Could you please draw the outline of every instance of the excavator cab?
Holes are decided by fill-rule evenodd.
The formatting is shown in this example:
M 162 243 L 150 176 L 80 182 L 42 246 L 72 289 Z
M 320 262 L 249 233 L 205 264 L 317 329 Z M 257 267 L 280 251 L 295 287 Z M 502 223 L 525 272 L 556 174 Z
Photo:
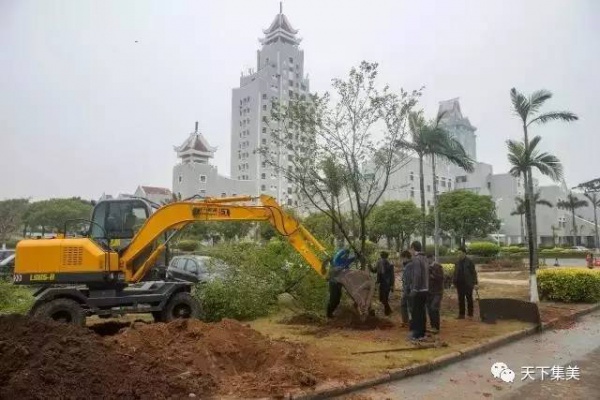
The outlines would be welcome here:
M 118 251 L 124 249 L 131 241 L 133 237 L 152 213 L 152 208 L 150 204 L 142 199 L 112 199 L 98 202 L 94 208 L 92 216 L 92 223 L 90 229 L 90 237 L 97 242 L 108 245 L 111 248 Z

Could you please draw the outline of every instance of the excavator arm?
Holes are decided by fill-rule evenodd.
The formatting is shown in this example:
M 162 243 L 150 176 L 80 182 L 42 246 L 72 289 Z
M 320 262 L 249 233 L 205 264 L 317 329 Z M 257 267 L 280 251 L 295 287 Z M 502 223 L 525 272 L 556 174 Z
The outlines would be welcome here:
M 283 236 L 317 273 L 324 277 L 326 273 L 326 266 L 330 257 L 318 240 L 293 217 L 285 212 L 272 197 L 263 195 L 259 197 L 260 205 L 242 204 L 254 199 L 250 197 L 238 197 L 211 199 L 207 199 L 200 201 L 183 201 L 169 204 L 160 208 L 149 217 L 122 253 L 120 259 L 120 269 L 124 272 L 126 282 L 139 282 L 152 267 L 156 260 L 165 249 L 166 242 L 156 246 L 148 256 L 144 256 L 157 240 L 168 230 L 179 230 L 191 223 L 206 221 L 262 221 L 269 222 L 279 234 Z M 139 257 L 145 257 L 140 264 Z

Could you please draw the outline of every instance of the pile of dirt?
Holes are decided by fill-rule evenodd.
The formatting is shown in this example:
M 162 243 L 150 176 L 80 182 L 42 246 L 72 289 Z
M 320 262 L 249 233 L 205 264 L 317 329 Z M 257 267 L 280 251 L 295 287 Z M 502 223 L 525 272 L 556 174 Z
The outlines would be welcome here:
M 0 316 L 0 398 L 39 399 L 53 398 L 76 399 L 99 398 L 162 398 L 187 396 L 196 389 L 198 394 L 211 387 L 195 387 L 192 382 L 180 381 L 171 378 L 176 372 L 173 368 L 138 360 L 116 351 L 99 336 L 84 328 L 48 321 L 42 321 L 20 316 Z
M 195 320 L 181 320 L 166 324 L 133 323 L 128 327 L 113 326 L 95 327 L 96 331 L 109 336 L 102 337 L 88 329 L 47 321 L 36 320 L 21 316 L 0 317 L 0 398 L 183 398 L 192 393 L 198 397 L 232 395 L 245 398 L 270 396 L 279 397 L 288 392 L 313 386 L 326 379 L 347 378 L 346 371 L 336 369 L 321 355 L 316 354 L 302 344 L 270 339 L 247 326 L 231 320 L 210 324 Z

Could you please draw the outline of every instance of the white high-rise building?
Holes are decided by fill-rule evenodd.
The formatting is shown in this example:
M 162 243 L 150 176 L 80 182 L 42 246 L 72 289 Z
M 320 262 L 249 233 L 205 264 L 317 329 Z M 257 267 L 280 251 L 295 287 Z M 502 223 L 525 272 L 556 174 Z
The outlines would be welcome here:
M 295 145 L 293 138 L 285 147 L 271 143 L 270 124 L 271 107 L 273 102 L 280 102 L 283 106 L 291 98 L 302 98 L 309 93 L 309 79 L 304 73 L 304 53 L 299 47 L 301 39 L 297 37 L 298 30 L 294 29 L 287 18 L 280 10 L 268 29 L 264 30 L 264 37 L 260 39 L 261 49 L 257 51 L 257 63 L 256 70 L 250 70 L 241 76 L 239 87 L 232 90 L 231 146 L 231 177 L 236 180 L 255 181 L 255 194 L 265 193 L 274 197 L 283 205 L 297 205 L 297 199 L 293 185 L 286 180 L 284 176 L 268 166 L 256 150 L 262 146 L 271 146 L 270 150 L 276 155 L 280 168 L 288 168 L 288 160 L 292 155 L 286 147 Z

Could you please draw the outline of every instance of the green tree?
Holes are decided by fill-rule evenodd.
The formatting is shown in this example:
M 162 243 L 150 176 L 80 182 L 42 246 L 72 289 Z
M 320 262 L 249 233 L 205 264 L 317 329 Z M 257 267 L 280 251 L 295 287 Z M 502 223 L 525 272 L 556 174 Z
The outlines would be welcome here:
M 404 136 L 408 114 L 416 104 L 421 91 L 392 93 L 388 86 L 378 84 L 378 64 L 363 62 L 357 67 L 351 69 L 348 78 L 332 80 L 335 96 L 311 94 L 307 99 L 303 96 L 291 99 L 286 105 L 274 102 L 269 123 L 270 133 L 270 142 L 259 149 L 264 161 L 296 187 L 300 196 L 318 210 L 326 214 L 335 223 L 336 233 L 347 241 L 359 258 L 362 268 L 366 267 L 365 253 L 367 238 L 366 220 L 389 185 L 389 176 L 404 165 L 407 155 L 397 149 L 397 144 Z M 342 192 L 348 196 L 346 200 L 356 221 L 357 231 L 352 231 L 344 222 L 345 210 L 341 209 L 336 197 Z M 273 152 L 273 145 L 284 150 L 287 155 L 286 162 L 281 162 L 281 152 Z
M 58 198 L 31 203 L 26 212 L 24 218 L 27 225 L 32 228 L 41 228 L 43 235 L 47 230 L 52 231 L 62 231 L 67 220 L 82 218 L 88 219 L 91 217 L 92 207 L 91 202 L 83 200 L 74 196 L 73 198 Z
M 559 200 L 557 203 L 557 207 L 571 212 L 572 222 L 572 229 L 573 245 L 575 246 L 580 244 L 577 240 L 577 231 L 576 218 L 575 214 L 576 210 L 580 208 L 587 207 L 588 205 L 587 201 L 578 198 L 570 192 L 565 200 Z
M 563 121 L 568 122 L 577 120 L 578 118 L 574 113 L 567 111 L 556 111 L 540 113 L 541 108 L 548 100 L 552 98 L 552 93 L 546 90 L 537 90 L 528 97 L 512 88 L 510 92 L 513 113 L 518 116 L 522 125 L 523 133 L 523 142 L 524 154 L 533 154 L 530 148 L 529 128 L 533 125 L 542 125 L 552 121 Z M 535 272 L 538 267 L 537 236 L 537 225 L 535 209 L 535 205 L 532 200 L 534 191 L 532 172 L 533 165 L 526 163 L 527 165 L 523 174 L 525 183 L 525 198 L 526 224 L 528 233 L 530 270 L 530 280 L 531 302 L 539 302 L 539 296 L 537 292 L 537 283 Z
M 521 238 L 525 238 L 524 216 L 525 214 L 525 202 L 524 198 L 520 197 L 515 197 L 515 204 L 516 208 L 511 213 L 511 215 L 520 215 L 520 224 Z M 536 191 L 533 198 L 533 202 L 537 205 L 541 205 L 546 206 L 551 208 L 554 207 L 552 203 L 547 200 L 541 198 L 541 191 Z
M 378 235 L 384 236 L 394 241 L 396 252 L 404 248 L 406 243 L 419 227 L 421 220 L 421 215 L 419 210 L 413 201 L 389 201 L 375 207 L 368 221 L 369 231 Z
M 534 169 L 556 181 L 562 179 L 562 166 L 558 158 L 553 155 L 546 153 L 542 153 L 538 148 L 541 138 L 537 136 L 530 141 L 527 147 L 525 143 L 511 140 L 507 141 L 508 151 L 509 149 L 508 158 L 511 165 L 510 173 L 516 177 L 523 176 L 526 197 L 524 199 L 525 223 L 526 222 L 530 265 L 530 300 L 533 302 L 539 302 L 536 274 L 538 258 L 537 251 L 537 236 L 531 237 L 532 231 L 531 219 L 528 210 L 532 211 L 535 215 L 535 202 L 531 200 L 532 196 L 527 197 L 529 182 L 529 177 L 528 172 Z M 529 208 L 527 204 L 532 204 L 533 208 Z
M 496 209 L 494 201 L 488 196 L 478 195 L 469 191 L 460 190 L 443 193 L 439 197 L 440 223 L 443 230 L 449 234 L 460 239 L 461 245 L 464 245 L 467 239 L 485 237 L 499 228 L 499 221 L 496 215 Z
M 327 241 L 331 239 L 332 234 L 331 219 L 325 214 L 321 212 L 310 213 L 303 221 L 303 224 L 311 234 L 321 241 Z
M 426 219 L 424 171 L 424 161 L 425 157 L 430 157 L 432 170 L 434 205 L 433 209 L 434 213 L 434 235 L 435 255 L 436 259 L 439 257 L 438 250 L 440 236 L 439 223 L 439 214 L 437 205 L 438 199 L 438 182 L 436 170 L 436 160 L 440 159 L 452 164 L 460 167 L 468 172 L 472 172 L 474 162 L 466 153 L 462 145 L 446 130 L 441 127 L 440 123 L 446 113 L 439 113 L 435 120 L 427 123 L 421 112 L 412 112 L 409 120 L 410 136 L 411 141 L 402 143 L 403 146 L 413 151 L 417 156 L 419 160 L 419 174 L 421 209 L 422 223 L 424 224 Z M 424 247 L 426 238 L 425 229 L 422 229 L 422 239 Z
M 600 197 L 598 197 L 598 193 L 596 192 L 587 192 L 583 194 L 590 202 L 593 208 L 594 214 L 595 237 L 595 248 L 599 248 L 600 244 L 599 239 L 598 220 L 597 215 L 597 208 L 600 207 Z
M 18 232 L 23 222 L 23 218 L 27 209 L 29 203 L 29 199 L 9 199 L 7 200 L 0 201 L 0 245 L 4 245 L 10 237 Z

